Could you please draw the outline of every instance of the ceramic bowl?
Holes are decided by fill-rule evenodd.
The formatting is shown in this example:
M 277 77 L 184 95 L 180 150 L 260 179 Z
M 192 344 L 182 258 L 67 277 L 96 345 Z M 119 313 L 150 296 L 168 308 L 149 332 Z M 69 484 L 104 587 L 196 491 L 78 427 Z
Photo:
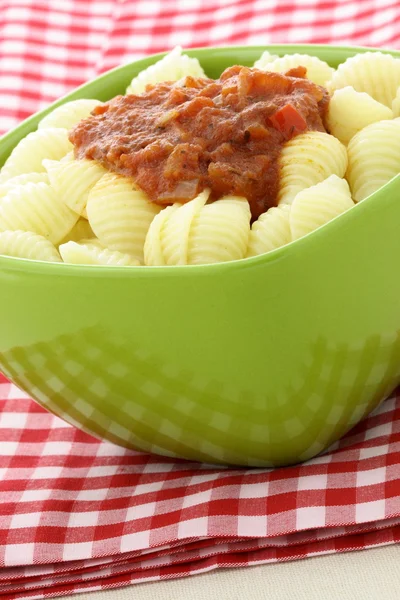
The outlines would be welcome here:
M 278 466 L 303 461 L 320 453 L 369 413 L 400 381 L 400 225 L 399 178 L 394 179 L 373 195 L 318 230 L 301 239 L 265 255 L 229 263 L 204 266 L 162 267 L 86 267 L 0 257 L 0 370 L 48 410 L 93 435 L 130 448 L 199 461 L 254 466 Z M 198 49 L 187 53 L 199 58 L 208 75 L 215 77 L 231 64 L 251 65 L 266 48 L 275 54 L 309 52 L 334 65 L 365 49 L 322 46 L 272 46 Z M 85 85 L 28 120 L 0 140 L 0 165 L 21 138 L 36 128 L 38 121 L 52 108 L 68 100 L 84 97 L 106 100 L 123 91 L 134 75 L 160 58 L 160 54 L 118 68 Z

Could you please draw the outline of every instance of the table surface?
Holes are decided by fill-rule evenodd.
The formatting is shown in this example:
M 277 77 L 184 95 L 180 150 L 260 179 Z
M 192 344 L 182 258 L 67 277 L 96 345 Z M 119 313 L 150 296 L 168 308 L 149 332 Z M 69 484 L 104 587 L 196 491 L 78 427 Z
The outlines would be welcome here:
M 221 570 L 183 579 L 135 585 L 111 591 L 95 592 L 68 597 L 75 600 L 243 600 L 398 600 L 400 596 L 400 545 L 393 545 L 369 550 L 323 556 L 284 563 L 272 564 L 242 569 Z

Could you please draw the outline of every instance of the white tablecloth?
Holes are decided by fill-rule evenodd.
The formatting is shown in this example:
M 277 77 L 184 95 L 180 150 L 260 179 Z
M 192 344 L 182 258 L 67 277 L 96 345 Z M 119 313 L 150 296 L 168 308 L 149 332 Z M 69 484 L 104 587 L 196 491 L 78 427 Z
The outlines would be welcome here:
M 131 586 L 111 591 L 95 592 L 68 597 L 75 600 L 400 600 L 400 544 L 376 549 L 325 556 L 284 563 L 274 564 L 242 569 L 219 570 L 206 574 L 182 579 Z

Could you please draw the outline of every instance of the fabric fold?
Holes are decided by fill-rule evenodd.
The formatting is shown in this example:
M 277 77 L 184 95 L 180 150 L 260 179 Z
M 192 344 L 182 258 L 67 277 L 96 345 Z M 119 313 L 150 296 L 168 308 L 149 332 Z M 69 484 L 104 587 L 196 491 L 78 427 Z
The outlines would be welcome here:
M 44 410 L 2 376 L 0 386 L 0 598 L 42 598 L 199 573 L 218 568 L 247 566 L 380 546 L 399 542 L 400 536 L 400 397 L 396 392 L 373 413 L 324 454 L 303 464 L 277 469 L 235 469 L 168 459 L 131 451 L 97 440 L 65 423 Z

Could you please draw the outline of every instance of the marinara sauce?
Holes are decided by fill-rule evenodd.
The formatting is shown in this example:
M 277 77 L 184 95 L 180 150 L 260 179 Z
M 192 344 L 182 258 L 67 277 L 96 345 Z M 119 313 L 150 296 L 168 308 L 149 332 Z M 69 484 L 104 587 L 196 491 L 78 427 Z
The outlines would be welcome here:
M 224 71 L 219 79 L 195 78 L 189 76 L 178 82 L 167 82 L 149 86 L 142 95 L 117 96 L 107 103 L 94 109 L 92 116 L 79 122 L 69 134 L 77 157 L 95 159 L 108 169 L 133 178 L 154 202 L 167 205 L 176 202 L 188 202 L 205 188 L 211 188 L 211 200 L 230 194 L 240 195 L 249 199 L 253 220 L 276 203 L 279 181 L 279 155 L 283 144 L 292 137 L 307 130 L 325 131 L 324 120 L 329 100 L 328 91 L 305 79 L 306 69 L 301 66 L 284 74 L 265 72 L 255 68 L 233 66 Z

